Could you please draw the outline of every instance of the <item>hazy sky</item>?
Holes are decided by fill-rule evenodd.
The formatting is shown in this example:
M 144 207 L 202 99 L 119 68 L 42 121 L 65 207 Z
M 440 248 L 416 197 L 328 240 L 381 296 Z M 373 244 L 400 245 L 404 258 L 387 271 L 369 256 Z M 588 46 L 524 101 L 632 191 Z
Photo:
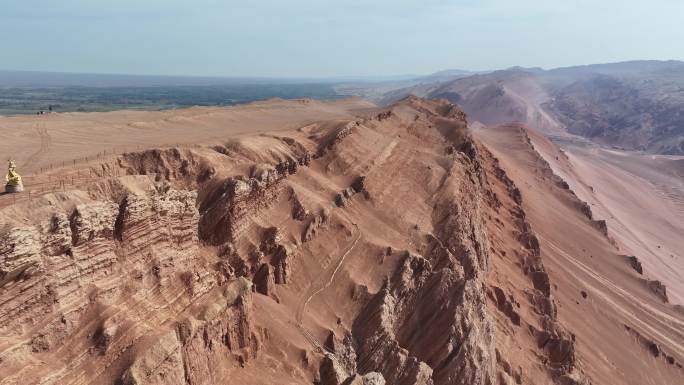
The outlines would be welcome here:
M 189 75 L 314 77 L 320 76 L 422 74 L 449 68 L 492 69 L 516 65 L 550 67 L 638 59 L 684 59 L 684 0 L 299 0 L 0 0 L 0 69 L 108 73 Z

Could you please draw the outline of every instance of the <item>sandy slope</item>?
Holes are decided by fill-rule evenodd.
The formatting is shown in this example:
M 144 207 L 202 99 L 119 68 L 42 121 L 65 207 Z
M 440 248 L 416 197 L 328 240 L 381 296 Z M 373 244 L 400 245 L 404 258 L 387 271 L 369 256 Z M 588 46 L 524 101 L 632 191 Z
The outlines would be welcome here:
M 94 158 L 98 153 L 122 152 L 152 147 L 174 146 L 178 144 L 187 145 L 219 142 L 227 137 L 261 132 L 294 129 L 320 120 L 343 119 L 351 117 L 350 111 L 368 108 L 373 105 L 355 97 L 344 101 L 326 102 L 307 100 L 273 100 L 223 108 L 217 107 L 202 107 L 154 112 L 144 111 L 119 111 L 100 113 L 64 113 L 34 116 L 0 117 L 0 154 L 5 158 L 16 159 L 20 172 L 27 174 L 32 173 L 50 165 L 56 166 L 86 157 Z
M 527 141 L 527 134 L 518 125 L 479 129 L 477 134 L 502 161 L 505 168 L 521 190 L 526 211 L 541 242 L 542 255 L 549 269 L 555 295 L 559 303 L 559 317 L 576 335 L 580 357 L 594 383 L 627 384 L 676 384 L 675 378 L 681 378 L 681 372 L 664 370 L 653 370 L 652 366 L 657 361 L 639 341 L 638 334 L 655 343 L 670 354 L 680 358 L 684 353 L 684 315 L 671 305 L 663 303 L 648 288 L 643 278 L 630 268 L 621 254 L 576 208 L 577 199 L 563 189 L 541 176 L 546 163 L 534 149 L 556 162 L 556 171 L 565 167 L 565 175 L 571 170 L 569 162 L 563 162 L 562 153 L 540 135 L 530 134 L 534 148 Z M 648 212 L 641 212 L 644 221 L 657 217 Z M 586 172 L 578 167 L 577 174 L 585 178 Z M 609 234 L 614 233 L 609 223 Z M 629 204 L 623 201 L 617 207 Z M 606 184 L 615 182 L 607 179 Z M 603 171 L 607 176 L 609 169 Z
M 668 296 L 671 303 L 684 304 L 684 236 L 684 168 L 681 157 L 643 154 L 625 151 L 610 150 L 578 141 L 562 142 L 568 157 L 561 154 L 540 135 L 532 135 L 533 141 L 558 174 L 564 178 L 581 199 L 589 203 L 597 218 L 606 219 L 610 236 L 618 242 L 621 253 L 636 256 L 642 262 L 646 276 L 663 282 L 667 287 Z

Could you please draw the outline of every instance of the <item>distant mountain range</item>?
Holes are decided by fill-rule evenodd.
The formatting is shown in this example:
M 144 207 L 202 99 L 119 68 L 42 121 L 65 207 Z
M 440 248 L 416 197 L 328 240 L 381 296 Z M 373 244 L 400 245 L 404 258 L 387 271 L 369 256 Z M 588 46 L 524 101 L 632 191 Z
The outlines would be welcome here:
M 524 123 L 548 133 L 568 132 L 586 137 L 602 144 L 663 154 L 684 154 L 684 61 L 631 61 L 627 62 L 559 68 L 550 70 L 517 67 L 494 72 L 461 77 L 446 81 L 424 82 L 406 87 L 389 90 L 374 100 L 381 104 L 389 104 L 410 94 L 431 98 L 444 98 L 461 106 L 471 119 L 489 125 L 515 121 Z

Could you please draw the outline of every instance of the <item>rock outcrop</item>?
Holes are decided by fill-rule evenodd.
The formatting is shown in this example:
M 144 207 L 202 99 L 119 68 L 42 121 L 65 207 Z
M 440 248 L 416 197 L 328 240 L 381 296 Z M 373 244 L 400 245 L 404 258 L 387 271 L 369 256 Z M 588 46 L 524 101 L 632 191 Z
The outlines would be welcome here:
M 359 193 L 364 192 L 364 182 L 365 178 L 364 176 L 360 176 L 347 188 L 342 191 L 336 195 L 334 200 L 335 204 L 339 207 L 343 207 L 347 205 L 350 198 L 355 194 Z
M 649 280 L 648 279 L 647 284 L 650 290 L 662 301 L 666 303 L 668 303 L 667 289 L 665 285 L 661 282 L 657 280 Z
M 121 377 L 121 383 L 125 385 L 163 384 L 194 385 L 204 385 L 215 384 L 225 377 L 231 365 L 240 366 L 256 356 L 258 349 L 258 341 L 252 333 L 251 284 L 248 280 L 241 278 L 226 285 L 222 294 L 213 302 L 206 303 L 200 308 L 199 319 L 189 316 L 176 323 L 176 328 L 165 332 L 152 342 L 146 350 L 139 355 Z
M 225 179 L 222 183 L 217 183 L 210 187 L 211 191 L 207 192 L 200 204 L 201 217 L 200 222 L 200 237 L 205 241 L 216 245 L 227 242 L 235 242 L 244 234 L 249 224 L 251 216 L 268 207 L 283 190 L 284 186 L 280 182 L 290 175 L 295 174 L 300 166 L 305 166 L 312 160 L 308 153 L 294 155 L 273 165 L 259 165 L 252 168 L 250 175 L 230 177 Z
M 121 355 L 138 349 L 138 338 L 145 338 L 147 350 L 138 352 L 135 359 L 121 376 L 123 384 L 209 384 L 224 374 L 215 371 L 217 360 L 223 361 L 228 353 L 236 357 L 234 362 L 244 362 L 257 354 L 258 346 L 251 319 L 251 282 L 233 281 L 224 285 L 222 297 L 208 307 L 203 319 L 186 318 L 183 330 L 164 327 L 167 331 L 136 324 L 132 319 L 152 317 L 157 309 L 191 303 L 195 298 L 207 298 L 207 293 L 218 286 L 217 276 L 200 257 L 197 229 L 200 216 L 195 205 L 197 193 L 166 188 L 160 186 L 145 193 L 129 193 L 119 202 L 84 202 L 65 212 L 56 207 L 44 223 L 8 229 L 2 236 L 3 243 L 0 261 L 3 270 L 2 311 L 0 315 L 0 328 L 6 333 L 27 333 L 32 351 L 49 354 L 77 339 L 79 335 L 90 333 L 93 349 L 83 353 L 98 366 L 92 375 L 97 376 L 106 370 L 105 362 L 119 362 Z M 69 382 L 74 369 L 67 355 L 61 383 Z M 24 370 L 25 364 L 9 360 L 0 365 L 19 365 L 16 370 Z M 161 322 L 174 314 L 166 311 L 156 315 Z M 35 314 L 45 314 L 39 320 Z
M 626 258 L 632 269 L 636 271 L 638 274 L 643 275 L 643 268 L 641 263 L 637 257 L 635 256 L 626 256 Z
M 322 209 L 319 214 L 313 215 L 309 222 L 306 226 L 301 238 L 302 242 L 307 242 L 314 238 L 315 235 L 319 228 L 328 222 L 330 215 L 329 209 Z

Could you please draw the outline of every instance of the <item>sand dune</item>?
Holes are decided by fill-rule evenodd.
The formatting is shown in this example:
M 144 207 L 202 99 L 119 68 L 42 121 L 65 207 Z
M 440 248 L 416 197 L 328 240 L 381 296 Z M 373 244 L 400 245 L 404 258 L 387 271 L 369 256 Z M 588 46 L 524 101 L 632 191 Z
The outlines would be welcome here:
M 309 100 L 277 100 L 230 107 L 202 107 L 154 112 L 144 111 L 119 111 L 100 113 L 63 113 L 34 116 L 0 117 L 0 153 L 3 157 L 15 159 L 22 172 L 29 174 L 51 165 L 56 166 L 87 156 L 92 158 L 99 153 L 117 153 L 154 147 L 203 144 L 213 144 L 231 136 L 253 134 L 268 131 L 291 130 L 319 120 L 350 119 L 351 111 L 369 108 L 373 104 L 355 98 L 342 101 L 328 102 Z

